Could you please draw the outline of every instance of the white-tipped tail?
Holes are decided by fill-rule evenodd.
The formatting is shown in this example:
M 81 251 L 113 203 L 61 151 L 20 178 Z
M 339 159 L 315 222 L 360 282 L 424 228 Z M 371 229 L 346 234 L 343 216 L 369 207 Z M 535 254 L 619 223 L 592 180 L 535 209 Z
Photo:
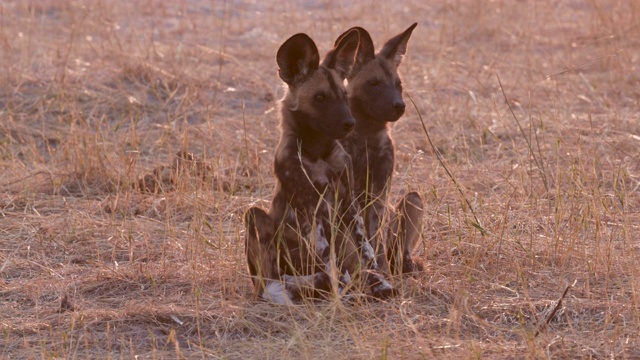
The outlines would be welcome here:
M 266 286 L 264 291 L 261 296 L 264 300 L 272 302 L 279 304 L 288 305 L 292 304 L 291 298 L 291 294 L 286 290 L 285 284 L 278 282 L 269 282 Z

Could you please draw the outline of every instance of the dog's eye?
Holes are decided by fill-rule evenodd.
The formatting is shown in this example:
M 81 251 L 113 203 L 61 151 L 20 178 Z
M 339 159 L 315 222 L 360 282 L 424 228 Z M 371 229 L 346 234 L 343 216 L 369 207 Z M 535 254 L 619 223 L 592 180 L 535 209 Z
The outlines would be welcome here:
M 373 80 L 369 80 L 368 83 L 371 86 L 375 87 L 379 86 L 380 82 L 380 81 L 376 79 L 371 79 Z
M 323 93 L 319 93 L 314 96 L 314 99 L 319 102 L 324 102 L 325 98 L 325 94 Z

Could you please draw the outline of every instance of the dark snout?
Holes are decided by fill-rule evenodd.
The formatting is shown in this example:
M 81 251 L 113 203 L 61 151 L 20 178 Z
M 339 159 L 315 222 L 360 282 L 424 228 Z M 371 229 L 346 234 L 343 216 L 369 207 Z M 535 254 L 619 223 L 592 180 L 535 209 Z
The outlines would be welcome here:
M 355 125 L 355 120 L 351 117 L 352 118 L 348 118 L 343 121 L 343 131 L 346 135 L 347 134 L 352 131 Z
M 340 115 L 335 119 L 339 121 L 335 125 L 335 139 L 340 139 L 345 137 L 352 131 L 355 126 L 355 120 L 346 106 L 345 108 L 340 110 Z
M 393 103 L 393 107 L 397 114 L 400 116 L 405 112 L 406 105 L 404 101 L 400 99 L 400 100 Z
M 399 96 L 394 99 L 391 103 L 390 116 L 388 120 L 389 121 L 393 122 L 398 120 L 404 113 L 406 109 L 406 105 L 401 96 Z
M 341 139 L 347 136 L 350 131 L 352 131 L 355 126 L 355 120 L 350 111 L 345 100 L 345 102 L 335 106 L 332 109 L 327 115 L 327 120 L 326 124 L 327 128 L 327 135 L 334 139 Z
M 388 95 L 388 99 L 389 99 L 386 103 L 386 109 L 387 117 L 386 121 L 392 122 L 397 121 L 403 115 L 405 110 L 406 110 L 407 106 L 402 98 L 402 92 L 395 89 L 393 89 L 393 93 Z

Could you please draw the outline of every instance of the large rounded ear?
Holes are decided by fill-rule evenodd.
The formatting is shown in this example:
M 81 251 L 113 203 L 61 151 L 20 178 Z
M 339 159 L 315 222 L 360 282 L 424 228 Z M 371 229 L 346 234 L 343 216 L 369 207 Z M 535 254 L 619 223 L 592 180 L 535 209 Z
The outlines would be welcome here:
M 291 37 L 282 44 L 277 53 L 276 59 L 279 69 L 279 75 L 282 80 L 289 85 L 293 85 L 308 74 L 312 70 L 319 68 L 319 52 L 313 40 L 307 35 L 302 32 Z
M 343 79 L 345 78 L 353 65 L 355 60 L 355 55 L 357 51 L 359 43 L 359 33 L 355 29 L 351 29 L 340 36 L 336 42 L 333 50 L 330 51 L 325 57 L 322 64 L 328 68 L 333 69 L 338 72 L 339 76 Z
M 365 63 L 375 58 L 374 44 L 370 35 L 364 28 L 360 27 L 353 27 L 347 31 L 339 36 L 334 45 L 335 46 L 349 33 L 354 30 L 358 31 L 359 37 L 359 44 L 358 49 L 356 55 L 356 65 Z
M 417 25 L 417 23 L 414 23 L 402 33 L 388 40 L 380 51 L 379 54 L 387 59 L 392 61 L 397 68 L 400 64 L 407 51 L 408 41 L 414 29 Z

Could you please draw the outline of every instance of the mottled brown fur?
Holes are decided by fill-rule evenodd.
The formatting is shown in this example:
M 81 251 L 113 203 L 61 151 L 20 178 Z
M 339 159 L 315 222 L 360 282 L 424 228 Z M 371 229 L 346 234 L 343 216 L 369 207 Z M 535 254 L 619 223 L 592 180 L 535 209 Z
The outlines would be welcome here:
M 361 266 L 375 266 L 375 255 L 365 236 L 357 202 L 353 200 L 351 183 L 352 177 L 350 157 L 338 141 L 350 132 L 355 123 L 349 109 L 343 81 L 353 63 L 359 36 L 356 30 L 344 36 L 319 64 L 317 50 L 312 40 L 303 34 L 294 35 L 280 47 L 277 57 L 280 77 L 288 84 L 288 90 L 281 104 L 281 137 L 275 153 L 274 170 L 277 180 L 275 195 L 268 213 L 261 209 L 251 208 L 245 213 L 247 259 L 256 290 L 264 297 L 279 302 L 285 302 L 302 295 L 315 295 L 319 292 L 336 289 L 336 276 L 346 282 L 348 277 Z M 370 284 L 383 279 L 375 275 L 364 278 Z M 381 291 L 392 291 L 376 285 L 372 291 L 382 297 Z M 268 287 L 280 279 L 285 287 Z M 284 293 L 273 295 L 275 288 Z M 337 264 L 337 269 L 332 267 L 333 262 Z
M 388 40 L 378 54 L 374 54 L 374 47 L 370 36 L 366 30 L 355 26 L 344 34 L 356 29 L 360 35 L 360 45 L 353 68 L 349 75 L 347 88 L 351 113 L 357 121 L 354 131 L 341 141 L 352 158 L 354 175 L 354 191 L 363 210 L 366 233 L 376 249 L 379 264 L 388 261 L 391 273 L 410 272 L 422 268 L 412 260 L 411 255 L 418 242 L 423 212 L 422 198 L 415 192 L 407 194 L 396 207 L 395 211 L 388 206 L 388 195 L 393 173 L 395 157 L 393 140 L 390 136 L 388 123 L 397 121 L 405 112 L 405 104 L 402 98 L 402 84 L 397 69 L 407 50 L 407 44 L 413 30 L 417 24 L 413 24 L 402 33 Z M 383 228 L 381 224 L 390 224 Z

